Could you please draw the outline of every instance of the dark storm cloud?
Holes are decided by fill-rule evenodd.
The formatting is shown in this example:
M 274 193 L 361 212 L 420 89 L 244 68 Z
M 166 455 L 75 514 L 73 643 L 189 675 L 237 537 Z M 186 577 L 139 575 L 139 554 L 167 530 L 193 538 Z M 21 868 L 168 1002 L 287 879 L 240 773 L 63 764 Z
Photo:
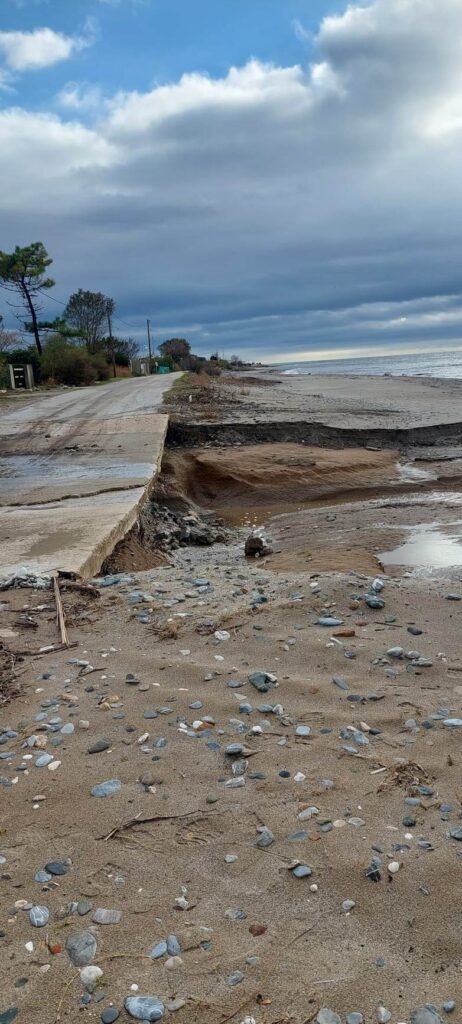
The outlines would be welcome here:
M 271 67 L 254 61 L 216 81 L 198 73 L 145 93 L 125 93 L 103 102 L 94 86 L 90 96 L 76 86 L 62 101 L 95 116 L 92 125 L 17 109 L 0 112 L 0 162 L 5 210 L 2 247 L 42 236 L 54 256 L 59 296 L 79 286 L 101 288 L 116 297 L 121 317 L 141 326 L 148 314 L 164 332 L 189 332 L 196 347 L 207 350 L 215 337 L 225 349 L 264 355 L 414 343 L 420 339 L 441 344 L 462 338 L 459 268 L 462 263 L 460 169 L 462 130 L 462 6 L 459 0 L 376 0 L 323 20 L 317 40 L 316 61 L 308 69 Z

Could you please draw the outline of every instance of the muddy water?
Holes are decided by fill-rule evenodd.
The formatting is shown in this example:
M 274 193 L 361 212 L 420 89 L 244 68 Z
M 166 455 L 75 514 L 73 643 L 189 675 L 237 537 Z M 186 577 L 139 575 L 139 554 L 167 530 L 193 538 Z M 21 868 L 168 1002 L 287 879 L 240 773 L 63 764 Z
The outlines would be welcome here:
M 403 566 L 415 568 L 439 568 L 456 567 L 462 565 L 462 520 L 452 524 L 450 528 L 458 530 L 455 534 L 445 532 L 441 525 L 437 523 L 408 528 L 409 536 L 405 542 L 390 551 L 382 552 L 379 556 L 380 560 L 384 566 Z

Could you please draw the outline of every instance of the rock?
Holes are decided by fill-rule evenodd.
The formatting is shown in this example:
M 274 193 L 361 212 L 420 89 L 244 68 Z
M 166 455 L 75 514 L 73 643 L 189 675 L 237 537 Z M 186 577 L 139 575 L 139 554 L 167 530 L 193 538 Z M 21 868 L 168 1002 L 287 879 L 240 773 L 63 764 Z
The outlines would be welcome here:
M 31 908 L 29 912 L 29 918 L 31 925 L 37 928 L 45 927 L 49 920 L 49 912 L 47 907 L 38 905 Z
M 347 1015 L 346 1020 L 346 1024 L 363 1024 L 364 1020 L 363 1014 L 360 1012 L 352 1012 Z
M 328 1008 L 321 1008 L 318 1013 L 316 1018 L 317 1024 L 341 1024 L 341 1019 L 337 1013 Z
M 348 912 L 352 910 L 356 905 L 355 901 L 350 899 L 348 899 L 343 901 L 342 905 L 342 909 L 346 912 Z
M 162 940 L 149 952 L 149 957 L 154 960 L 159 959 L 167 954 L 167 941 Z
M 108 750 L 112 745 L 108 739 L 102 738 L 98 740 L 88 748 L 88 753 L 93 754 L 101 752 Z
M 332 680 L 333 684 L 343 691 L 347 691 L 349 690 L 349 686 L 347 682 L 342 677 L 334 676 Z
M 88 930 L 75 932 L 68 936 L 66 943 L 66 950 L 71 961 L 77 968 L 89 964 L 95 957 L 97 950 L 97 942 L 95 936 Z
M 365 596 L 365 603 L 372 609 L 377 610 L 382 610 L 385 606 L 385 601 L 381 598 L 378 597 L 374 594 L 370 594 Z
M 98 784 L 91 789 L 91 794 L 92 796 L 101 798 L 110 796 L 120 791 L 122 784 L 118 779 L 111 779 L 99 784 Z
M 19 1010 L 13 1007 L 6 1010 L 0 1014 L 0 1024 L 11 1024 L 16 1018 L 18 1014 Z
M 399 871 L 400 867 L 400 865 L 398 861 L 393 861 L 388 864 L 388 870 L 391 875 L 395 874 Z
M 77 912 L 80 916 L 84 916 L 89 913 L 92 909 L 93 905 L 91 901 L 85 899 L 78 902 L 77 907 Z
M 443 1003 L 443 1009 L 445 1013 L 449 1014 L 453 1012 L 455 1008 L 456 1004 L 454 1000 L 448 1000 Z
M 101 1016 L 101 1020 L 102 1024 L 114 1024 L 118 1020 L 120 1015 L 119 1011 L 116 1008 L 110 1007 L 102 1012 Z
M 338 618 L 327 616 L 322 616 L 317 620 L 317 624 L 323 627 L 327 628 L 331 628 L 343 625 L 344 624 L 344 620 Z
M 387 650 L 387 655 L 396 659 L 402 659 L 404 655 L 404 648 L 397 646 L 396 647 L 392 647 Z
M 300 725 L 298 727 L 297 725 L 295 732 L 297 736 L 306 737 L 310 735 L 311 731 L 310 726 Z
M 92 991 L 99 979 L 103 976 L 103 972 L 101 968 L 95 965 L 86 965 L 80 971 L 80 978 L 82 982 L 89 991 Z
M 427 1004 L 411 1012 L 409 1020 L 409 1024 L 442 1024 L 442 1020 L 435 1008 Z
M 167 939 L 167 951 L 170 956 L 175 957 L 179 956 L 182 950 L 179 941 L 175 935 L 169 935 Z
M 277 677 L 269 673 L 263 672 L 255 672 L 248 676 L 249 683 L 259 692 L 265 693 L 277 686 Z
M 177 998 L 172 1000 L 168 1001 L 166 1005 L 169 1012 L 175 1012 L 183 1008 L 186 1004 L 186 1000 L 181 998 Z
M 297 878 L 304 878 L 312 876 L 312 869 L 305 865 L 299 863 L 296 867 L 292 869 L 292 874 Z
M 392 1014 L 383 1004 L 379 1004 L 376 1011 L 376 1017 L 378 1024 L 387 1024 L 391 1020 Z
M 250 534 L 245 541 L 245 556 L 254 558 L 259 557 L 263 557 L 272 553 L 272 548 L 267 545 L 263 537 L 254 534 Z
M 69 865 L 65 863 L 61 862 L 50 862 L 45 865 L 45 871 L 51 875 L 58 876 L 62 876 L 66 874 L 69 870 Z
M 127 997 L 124 1004 L 128 1014 L 135 1019 L 145 1022 L 152 1022 L 160 1020 L 164 1015 L 165 1009 L 164 1005 L 158 997 L 152 996 L 132 996 Z
M 231 987 L 239 985 L 244 979 L 244 975 L 241 971 L 237 970 L 232 973 L 232 974 L 228 976 L 226 980 L 226 984 Z
M 34 881 L 41 883 L 45 883 L 51 880 L 52 876 L 45 870 L 39 870 L 34 877 Z
M 122 912 L 118 910 L 98 908 L 93 915 L 92 920 L 94 923 L 102 925 L 118 924 L 122 918 Z
M 260 834 L 260 837 L 257 842 L 256 846 L 262 849 L 269 847 L 274 841 L 274 836 L 270 829 L 265 826 L 263 827 L 258 827 L 257 830 Z

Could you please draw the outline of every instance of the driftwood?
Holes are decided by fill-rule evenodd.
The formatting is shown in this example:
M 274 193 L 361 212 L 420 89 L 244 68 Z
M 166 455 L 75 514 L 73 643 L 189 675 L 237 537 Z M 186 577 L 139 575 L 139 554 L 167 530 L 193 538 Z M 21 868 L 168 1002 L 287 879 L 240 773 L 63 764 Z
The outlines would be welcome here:
M 61 641 L 64 647 L 69 647 L 69 640 L 66 626 L 64 612 L 59 587 L 58 578 L 54 573 L 53 578 L 53 586 L 57 612 L 57 623 L 60 629 Z

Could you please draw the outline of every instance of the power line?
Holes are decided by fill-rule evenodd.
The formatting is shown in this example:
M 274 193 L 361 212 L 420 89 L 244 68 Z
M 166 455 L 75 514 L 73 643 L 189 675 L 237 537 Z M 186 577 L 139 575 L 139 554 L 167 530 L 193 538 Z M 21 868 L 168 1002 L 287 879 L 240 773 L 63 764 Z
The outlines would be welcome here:
M 38 289 L 42 294 L 46 294 L 46 297 L 50 299 L 61 306 L 66 307 L 67 303 L 49 294 L 42 289 Z M 135 330 L 139 330 L 141 326 L 137 325 L 131 324 L 123 320 L 115 314 L 112 314 L 114 318 L 125 326 L 129 327 Z

